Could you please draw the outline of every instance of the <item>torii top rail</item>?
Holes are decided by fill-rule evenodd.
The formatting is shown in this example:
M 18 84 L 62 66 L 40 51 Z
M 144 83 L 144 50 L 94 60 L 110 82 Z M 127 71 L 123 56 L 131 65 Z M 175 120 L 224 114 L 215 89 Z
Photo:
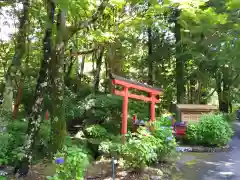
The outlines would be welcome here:
M 152 103 L 151 104 L 150 113 L 150 117 L 151 121 L 154 121 L 155 119 L 155 104 L 160 102 L 159 98 L 158 97 L 163 94 L 163 90 L 159 88 L 152 87 L 152 86 L 141 83 L 131 80 L 129 80 L 111 73 L 110 72 L 110 77 L 112 80 L 112 84 L 115 85 L 119 85 L 123 87 L 124 89 L 121 91 L 117 90 L 113 88 L 112 93 L 116 95 L 121 96 L 123 97 L 122 116 L 122 128 L 121 132 L 123 136 L 124 135 L 127 133 L 127 127 L 128 107 L 128 98 L 131 98 L 140 100 L 148 102 Z M 146 92 L 149 94 L 149 97 L 146 97 L 146 96 L 129 93 L 129 89 L 134 89 Z

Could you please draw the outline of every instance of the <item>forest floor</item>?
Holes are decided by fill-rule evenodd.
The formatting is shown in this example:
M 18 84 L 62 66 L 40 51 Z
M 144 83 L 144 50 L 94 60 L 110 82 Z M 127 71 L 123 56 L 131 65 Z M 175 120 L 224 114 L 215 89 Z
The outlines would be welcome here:
M 143 172 L 142 174 L 138 173 L 118 167 L 117 168 L 116 176 L 116 180 L 155 180 L 162 179 L 165 175 L 166 177 L 166 173 L 163 173 L 162 169 L 169 169 L 169 165 L 163 164 L 165 165 L 159 165 L 158 164 L 156 168 L 146 168 Z M 103 159 L 92 163 L 87 169 L 87 170 L 85 174 L 85 180 L 111 180 L 112 178 L 112 173 L 111 160 Z M 54 172 L 55 167 L 51 164 L 41 163 L 38 164 L 33 166 L 30 172 L 27 177 L 23 178 L 20 178 L 20 180 L 45 180 L 47 176 L 52 176 Z M 12 168 L 8 167 L 6 171 L 10 174 L 7 176 L 7 180 L 14 180 L 18 179 L 16 177 L 12 175 Z M 1 177 L 0 180 L 2 180 Z

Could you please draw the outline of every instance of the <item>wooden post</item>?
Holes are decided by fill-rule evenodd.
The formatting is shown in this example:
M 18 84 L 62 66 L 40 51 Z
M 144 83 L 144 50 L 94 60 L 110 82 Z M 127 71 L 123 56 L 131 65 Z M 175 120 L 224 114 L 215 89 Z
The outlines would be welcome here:
M 155 95 L 151 93 L 150 95 L 151 97 L 151 102 L 150 113 L 150 117 L 151 121 L 154 121 L 155 119 Z
M 49 118 L 49 116 L 48 109 L 45 113 L 45 119 L 48 120 Z
M 127 126 L 128 110 L 128 87 L 124 87 L 124 96 L 123 100 L 122 113 L 122 135 L 125 136 L 127 132 Z
M 137 127 L 136 129 L 136 123 L 135 125 L 137 118 L 136 114 L 133 115 L 132 128 L 132 132 L 136 132 Z

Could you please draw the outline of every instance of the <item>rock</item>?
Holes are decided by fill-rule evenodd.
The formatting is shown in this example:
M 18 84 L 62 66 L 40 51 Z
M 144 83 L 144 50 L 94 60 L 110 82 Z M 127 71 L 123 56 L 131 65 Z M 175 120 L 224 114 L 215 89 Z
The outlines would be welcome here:
M 74 137 L 80 139 L 84 137 L 84 135 L 83 131 L 78 131 Z
M 151 175 L 162 176 L 163 176 L 163 172 L 159 169 L 150 167 L 146 167 L 144 170 L 144 173 Z
M 142 180 L 150 180 L 150 176 L 148 174 L 144 174 L 142 178 Z
M 151 175 L 150 180 L 161 180 L 162 178 L 162 176 L 152 176 Z
M 5 176 L 9 174 L 5 171 L 0 170 L 2 171 L 0 171 L 0 176 Z
M 229 150 L 230 146 L 228 145 L 221 147 L 208 147 L 200 146 L 186 147 L 182 147 L 180 146 L 176 147 L 176 151 L 179 152 L 224 152 Z
M 118 173 L 118 175 L 123 177 L 128 175 L 128 172 L 126 171 L 122 171 Z
M 192 148 L 190 147 L 184 147 L 178 146 L 177 148 L 176 146 L 176 151 L 179 152 L 191 152 L 192 150 Z

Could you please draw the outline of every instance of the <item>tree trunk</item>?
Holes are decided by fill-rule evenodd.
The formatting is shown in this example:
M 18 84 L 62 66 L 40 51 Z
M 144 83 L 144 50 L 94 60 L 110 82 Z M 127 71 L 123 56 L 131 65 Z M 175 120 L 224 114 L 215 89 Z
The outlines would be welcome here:
M 152 56 L 153 52 L 152 37 L 152 30 L 151 26 L 149 26 L 147 32 L 148 30 L 148 83 L 149 85 L 153 85 L 153 58 Z
M 185 89 L 184 84 L 185 86 L 184 75 L 184 61 L 182 53 L 183 49 L 183 46 L 181 42 L 181 26 L 179 22 L 178 22 L 180 15 L 180 10 L 176 9 L 175 10 L 175 26 L 174 30 L 176 42 L 176 78 L 177 96 L 177 103 L 184 103 Z
M 82 59 L 80 66 L 80 70 L 79 79 L 81 85 L 83 78 L 82 80 L 84 73 L 85 59 L 85 54 L 84 56 L 83 54 Z
M 13 112 L 12 117 L 13 115 L 13 119 L 16 119 L 19 109 L 19 106 L 21 101 L 23 88 L 24 82 L 24 78 L 22 77 L 20 81 L 17 94 L 16 99 L 14 106 Z
M 79 89 L 80 89 L 83 82 L 84 72 L 85 60 L 86 56 L 85 55 L 81 55 L 81 61 L 79 65 L 79 61 L 78 56 L 77 59 L 77 69 L 76 67 L 77 71 L 77 76 L 78 80 L 77 85 L 77 91 L 79 91 Z M 80 65 L 80 73 L 79 71 L 79 67 Z
M 148 36 L 148 60 L 147 58 L 148 62 L 148 83 L 149 85 L 153 85 L 153 56 L 152 58 L 153 51 L 152 36 L 152 29 L 150 25 L 147 30 Z M 148 112 L 150 116 L 151 108 L 151 103 L 148 104 L 148 110 L 149 110 Z M 149 96 L 151 96 L 150 93 Z
M 74 63 L 76 62 L 76 58 L 72 55 L 72 50 L 70 50 L 70 55 L 71 53 L 70 58 L 70 62 L 66 68 L 65 72 L 64 70 L 65 76 L 65 85 L 68 86 L 71 84 L 70 81 L 71 78 L 70 78 Z M 66 65 L 65 63 L 64 66 Z
M 108 61 L 107 57 L 103 58 L 106 60 L 104 61 L 105 67 L 105 74 L 104 87 L 104 91 L 106 95 L 108 92 L 108 86 L 109 72 L 108 65 Z
M 41 67 L 39 72 L 35 93 L 33 106 L 32 104 L 32 111 L 30 115 L 28 126 L 27 138 L 24 147 L 23 146 L 24 156 L 20 161 L 16 163 L 15 169 L 15 173 L 19 172 L 20 177 L 21 176 L 27 175 L 32 158 L 32 153 L 36 138 L 40 129 L 40 127 L 42 120 L 43 105 L 44 99 L 48 84 L 48 70 L 49 62 L 51 58 L 51 48 L 52 44 L 51 40 L 52 30 L 52 25 L 54 21 L 55 4 L 51 1 L 48 1 L 47 7 L 48 17 L 48 22 L 47 22 L 45 35 L 43 43 L 43 56 L 44 56 L 41 63 Z
M 66 131 L 65 112 L 63 98 L 64 100 L 64 70 L 63 72 L 64 64 L 64 55 L 65 45 L 63 41 L 64 31 L 65 33 L 66 18 L 66 14 L 64 11 L 60 10 L 59 11 L 57 18 L 57 25 L 56 46 L 56 52 L 53 56 L 51 60 L 51 80 L 52 78 L 51 86 L 51 90 L 52 106 L 51 111 L 52 109 L 51 116 L 51 147 L 52 153 L 56 153 L 56 151 L 61 149 L 63 146 L 65 141 Z
M 46 25 L 45 35 L 43 39 L 43 58 L 41 64 L 36 86 L 35 90 L 35 94 L 33 100 L 33 106 L 35 104 L 40 92 L 41 87 L 46 81 L 48 77 L 49 73 L 49 64 L 51 59 L 52 49 L 52 31 L 54 22 L 55 4 L 50 0 L 48 0 L 47 3 L 47 9 L 48 19 Z M 32 128 L 32 124 L 31 120 L 33 119 L 29 119 L 28 127 L 28 131 Z M 43 96 L 45 97 L 45 93 L 44 92 Z M 29 112 L 30 115 L 33 112 Z M 48 82 L 46 83 L 49 83 L 49 79 Z
M 221 112 L 225 113 L 229 113 L 231 101 L 230 100 L 230 85 L 231 81 L 229 77 L 229 69 L 227 67 L 223 67 L 225 68 L 222 70 L 223 75 L 222 82 L 222 91 L 221 98 L 219 102 L 219 107 Z
M 13 96 L 14 84 L 15 77 L 18 69 L 20 68 L 22 59 L 25 54 L 26 48 L 26 41 L 27 29 L 29 17 L 29 0 L 24 0 L 23 3 L 23 10 L 19 20 L 20 22 L 19 31 L 17 35 L 16 41 L 15 52 L 13 57 L 12 62 L 6 74 L 6 80 L 4 92 L 3 97 L 4 99 L 3 104 L 3 108 L 4 108 L 6 112 L 12 113 Z
M 92 54 L 92 72 L 94 77 L 95 71 L 96 64 L 95 66 L 97 55 L 97 51 L 95 50 Z
M 222 74 L 219 72 L 217 72 L 216 75 L 215 80 L 216 78 L 216 83 L 217 89 L 216 87 L 217 91 L 219 104 L 219 110 L 222 112 L 224 112 L 225 107 L 226 107 L 223 97 L 222 81 L 223 77 L 222 79 Z
M 100 53 L 99 51 L 98 56 L 96 62 L 96 66 L 94 85 L 94 91 L 95 93 L 99 91 L 100 76 L 102 63 L 103 56 L 104 52 L 104 48 L 102 47 L 101 46 Z
M 109 77 L 109 73 L 117 73 L 113 67 L 114 60 L 115 54 L 115 48 L 114 44 L 109 44 L 108 50 L 108 54 L 106 59 L 107 73 Z M 112 90 L 112 83 L 110 79 L 107 84 L 108 84 L 108 92 L 110 92 L 111 94 Z

